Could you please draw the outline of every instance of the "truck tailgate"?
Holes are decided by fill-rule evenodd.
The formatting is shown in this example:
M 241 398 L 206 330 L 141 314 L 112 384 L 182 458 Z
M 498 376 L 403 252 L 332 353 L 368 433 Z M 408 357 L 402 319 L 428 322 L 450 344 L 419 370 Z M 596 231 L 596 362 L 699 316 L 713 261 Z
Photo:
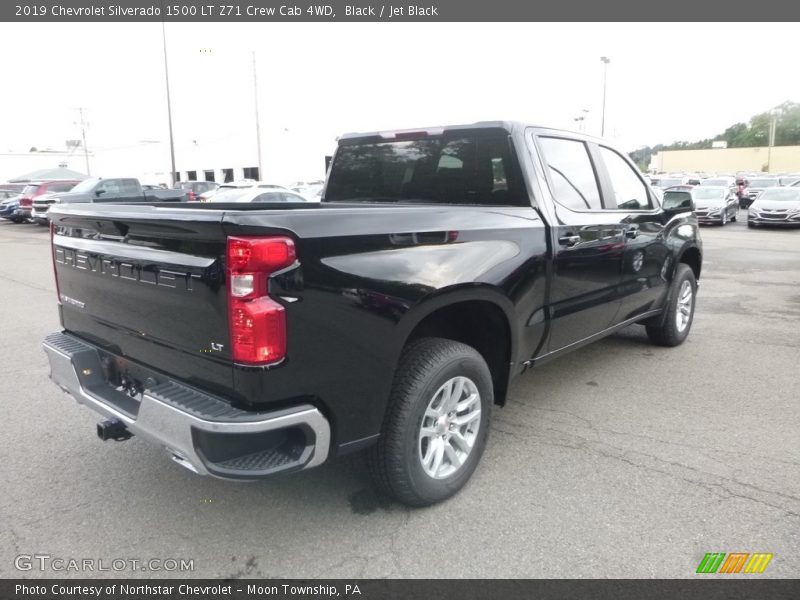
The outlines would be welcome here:
M 222 225 L 223 211 L 174 209 L 159 207 L 90 206 L 51 209 L 54 262 L 63 328 L 121 357 L 115 368 L 125 373 L 127 359 L 166 372 L 190 384 L 224 394 L 231 389 L 232 375 L 224 263 L 226 238 Z

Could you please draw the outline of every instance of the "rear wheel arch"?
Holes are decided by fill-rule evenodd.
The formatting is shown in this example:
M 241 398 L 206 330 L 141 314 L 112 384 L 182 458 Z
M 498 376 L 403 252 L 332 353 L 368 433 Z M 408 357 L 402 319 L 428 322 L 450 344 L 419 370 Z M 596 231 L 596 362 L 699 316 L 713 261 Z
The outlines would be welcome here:
M 419 306 L 419 309 L 408 315 L 401 350 L 418 339 L 433 337 L 449 339 L 466 344 L 479 352 L 489 367 L 492 375 L 495 404 L 504 405 L 516 350 L 516 337 L 513 326 L 513 306 L 507 298 L 490 290 L 472 290 L 470 294 L 454 290 L 431 299 Z

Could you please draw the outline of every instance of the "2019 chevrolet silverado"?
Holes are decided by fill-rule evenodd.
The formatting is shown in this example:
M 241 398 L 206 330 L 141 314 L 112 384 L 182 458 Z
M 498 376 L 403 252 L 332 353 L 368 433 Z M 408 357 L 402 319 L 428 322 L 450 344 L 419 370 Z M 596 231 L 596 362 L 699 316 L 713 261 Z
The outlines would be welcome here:
M 123 440 L 135 435 L 161 446 L 174 461 L 195 472 L 230 479 L 251 479 L 310 468 L 336 456 L 363 450 L 377 486 L 403 503 L 422 507 L 445 499 L 462 488 L 475 470 L 486 445 L 493 407 L 503 404 L 513 377 L 632 324 L 642 324 L 653 343 L 676 347 L 686 339 L 692 325 L 703 249 L 691 200 L 662 204 L 629 158 L 600 138 L 511 122 L 486 122 L 471 125 L 347 135 L 340 137 L 321 203 L 126 205 L 55 205 L 51 210 L 52 250 L 62 328 L 44 341 L 54 383 L 107 419 L 97 425 L 100 438 Z

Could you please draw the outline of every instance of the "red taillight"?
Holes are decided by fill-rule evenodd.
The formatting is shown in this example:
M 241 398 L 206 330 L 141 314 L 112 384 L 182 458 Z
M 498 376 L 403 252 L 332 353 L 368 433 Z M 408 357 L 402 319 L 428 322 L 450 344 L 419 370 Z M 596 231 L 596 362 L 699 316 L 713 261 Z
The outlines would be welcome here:
M 229 237 L 227 243 L 228 299 L 232 355 L 235 362 L 244 364 L 261 365 L 278 362 L 285 357 L 287 342 L 285 310 L 283 306 L 269 297 L 267 288 L 269 275 L 293 264 L 296 259 L 294 243 L 290 238 L 278 236 L 264 237 Z
M 55 231 L 55 226 L 51 221 L 50 226 L 51 254 L 53 270 L 55 281 L 56 289 L 57 293 L 58 303 L 61 304 L 61 300 L 60 289 L 58 279 L 58 275 L 56 267 L 56 259 L 54 239 Z
M 197 198 L 195 192 L 191 190 L 188 193 L 188 201 L 196 201 Z
M 20 207 L 32 207 L 33 198 L 29 197 L 21 197 L 19 203 Z

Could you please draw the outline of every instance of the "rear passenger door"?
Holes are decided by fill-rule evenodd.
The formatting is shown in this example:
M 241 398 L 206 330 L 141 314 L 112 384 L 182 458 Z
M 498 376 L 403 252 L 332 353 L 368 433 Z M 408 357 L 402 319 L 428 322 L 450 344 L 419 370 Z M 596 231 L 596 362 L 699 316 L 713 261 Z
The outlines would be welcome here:
M 616 213 L 606 211 L 603 204 L 604 174 L 597 169 L 595 151 L 589 142 L 556 132 L 543 131 L 535 135 L 531 132 L 531 138 L 541 160 L 548 190 L 554 202 L 549 204 L 554 264 L 549 297 L 550 325 L 548 352 L 554 352 L 579 342 L 611 326 L 615 321 L 620 305 L 618 289 L 621 283 L 625 248 L 625 230 Z

